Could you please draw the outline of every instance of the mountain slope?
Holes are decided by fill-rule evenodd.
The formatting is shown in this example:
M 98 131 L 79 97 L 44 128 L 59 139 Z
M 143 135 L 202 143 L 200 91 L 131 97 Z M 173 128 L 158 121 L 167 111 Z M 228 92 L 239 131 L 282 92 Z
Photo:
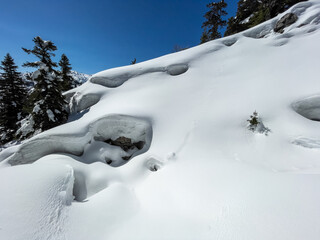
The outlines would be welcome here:
M 23 234 L 41 239 L 258 239 L 319 239 L 320 209 L 320 166 L 319 121 L 320 117 L 319 92 L 320 87 L 318 62 L 320 31 L 320 2 L 313 0 L 296 5 L 278 17 L 242 33 L 207 43 L 200 46 L 135 65 L 112 69 L 95 74 L 88 82 L 66 93 L 74 114 L 71 122 L 40 134 L 17 147 L 4 150 L 0 155 L 0 190 L 4 197 L 0 201 L 0 239 L 22 239 Z M 260 121 L 272 131 L 267 135 L 247 130 L 249 116 L 256 110 L 260 115 Z M 278 20 L 288 12 L 294 13 L 299 17 L 297 22 L 285 29 L 283 34 L 274 33 L 272 29 Z

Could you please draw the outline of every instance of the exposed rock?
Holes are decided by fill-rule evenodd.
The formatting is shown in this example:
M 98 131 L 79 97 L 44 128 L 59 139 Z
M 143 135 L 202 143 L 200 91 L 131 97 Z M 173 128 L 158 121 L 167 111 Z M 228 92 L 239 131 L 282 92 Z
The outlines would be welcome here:
M 283 33 L 285 28 L 291 25 L 297 21 L 298 19 L 298 18 L 295 14 L 291 13 L 287 13 L 277 22 L 274 28 L 274 32 Z
M 121 158 L 126 161 L 131 160 L 129 159 L 133 156 L 131 155 L 129 156 L 125 156 Z
M 115 140 L 109 139 L 108 138 L 105 142 L 109 144 L 114 146 L 118 146 L 122 149 L 127 152 L 136 148 L 139 150 L 141 150 L 143 147 L 145 143 L 146 142 L 140 141 L 134 143 L 133 144 L 131 139 L 123 136 L 119 137 Z

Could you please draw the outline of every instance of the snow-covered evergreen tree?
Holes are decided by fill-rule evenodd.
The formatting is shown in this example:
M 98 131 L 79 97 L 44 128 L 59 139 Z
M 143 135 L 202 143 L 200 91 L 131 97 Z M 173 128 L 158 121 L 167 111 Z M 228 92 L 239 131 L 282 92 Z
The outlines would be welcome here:
M 3 72 L 1 73 L 0 90 L 1 101 L 0 108 L 0 143 L 3 144 L 7 142 L 12 141 L 18 128 L 17 122 L 24 116 L 23 111 L 24 102 L 26 98 L 27 94 L 26 88 L 24 83 L 19 72 L 17 72 L 17 67 L 14 62 L 14 60 L 8 52 L 1 64 L 0 68 Z
M 60 76 L 62 80 L 62 91 L 67 91 L 77 86 L 77 84 L 75 80 L 72 76 L 71 74 L 71 70 L 72 68 L 68 58 L 65 54 L 62 54 L 61 58 L 59 62 L 59 66 L 61 67 L 60 74 Z
M 57 64 L 51 60 L 51 56 L 55 56 L 52 52 L 56 51 L 57 47 L 50 41 L 46 41 L 38 36 L 33 39 L 35 46 L 31 50 L 24 48 L 22 48 L 26 53 L 35 55 L 39 60 L 34 62 L 27 62 L 22 65 L 25 67 L 33 67 L 38 69 L 30 75 L 35 84 L 34 89 L 30 96 L 29 103 L 29 109 L 30 115 L 28 118 L 28 127 L 29 131 L 27 134 L 20 130 L 20 135 L 25 137 L 35 132 L 40 132 L 59 125 L 66 122 L 68 115 L 66 108 L 66 103 L 62 93 L 62 82 L 58 72 L 53 68 L 57 67 Z M 30 127 L 31 123 L 35 125 L 31 126 Z

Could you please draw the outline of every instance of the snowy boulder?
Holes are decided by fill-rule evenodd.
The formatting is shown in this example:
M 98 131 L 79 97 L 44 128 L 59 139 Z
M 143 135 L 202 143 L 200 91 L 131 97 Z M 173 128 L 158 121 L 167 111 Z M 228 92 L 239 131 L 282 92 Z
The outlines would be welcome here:
M 167 68 L 167 73 L 173 76 L 176 76 L 184 73 L 189 70 L 187 69 L 189 68 L 187 64 L 177 64 L 169 66 Z
M 296 102 L 292 104 L 293 109 L 299 114 L 306 118 L 310 120 L 316 121 L 320 121 L 320 96 L 318 95 L 314 96 L 312 96 Z
M 231 38 L 225 38 L 222 42 L 225 46 L 229 47 L 235 44 L 238 40 L 238 39 L 233 37 Z
M 70 113 L 76 113 L 89 108 L 99 102 L 100 98 L 100 96 L 96 94 L 90 94 L 82 95 L 81 93 L 77 92 L 71 97 L 69 105 L 70 111 Z
M 8 158 L 8 163 L 13 166 L 23 164 L 27 164 L 32 163 L 36 161 L 40 158 L 47 155 L 55 153 L 66 153 L 74 155 L 79 156 L 83 154 L 83 147 L 90 139 L 88 134 L 82 137 L 75 137 L 72 135 L 58 135 L 54 136 L 50 136 L 43 136 L 34 138 L 26 142 L 19 147 L 19 150 Z M 0 156 L 0 160 L 6 160 L 1 155 Z
M 148 150 L 151 144 L 152 136 L 152 127 L 149 121 L 144 119 L 129 116 L 121 115 L 111 115 L 98 121 L 92 126 L 90 131 L 94 134 L 94 140 L 97 142 L 103 142 L 110 147 L 105 146 L 106 151 L 103 151 L 102 156 L 103 160 L 108 164 L 114 167 L 118 167 L 124 164 L 129 160 L 136 156 L 145 152 Z
M 72 134 L 65 134 L 47 135 L 45 134 L 39 135 L 22 144 L 14 154 L 7 155 L 6 153 L 0 154 L 0 161 L 4 161 L 13 166 L 32 163 L 45 156 L 50 154 L 65 153 L 73 155 L 75 159 L 83 163 L 104 162 L 114 167 L 118 167 L 125 164 L 134 157 L 147 151 L 151 145 L 152 135 L 152 126 L 149 120 L 141 118 L 124 115 L 118 115 L 108 115 L 97 120 L 89 124 L 86 129 L 81 130 L 81 132 Z
M 292 13 L 287 13 L 277 22 L 274 28 L 274 32 L 283 33 L 285 28 L 295 23 L 298 19 L 297 15 L 296 15 Z

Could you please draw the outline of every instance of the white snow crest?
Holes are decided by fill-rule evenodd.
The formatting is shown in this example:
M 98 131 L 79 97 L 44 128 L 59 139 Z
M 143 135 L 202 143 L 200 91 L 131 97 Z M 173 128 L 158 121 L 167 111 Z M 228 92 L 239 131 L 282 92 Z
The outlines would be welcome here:
M 54 113 L 49 109 L 45 112 L 47 112 L 47 115 L 50 120 L 50 121 L 55 122 L 56 120 Z

